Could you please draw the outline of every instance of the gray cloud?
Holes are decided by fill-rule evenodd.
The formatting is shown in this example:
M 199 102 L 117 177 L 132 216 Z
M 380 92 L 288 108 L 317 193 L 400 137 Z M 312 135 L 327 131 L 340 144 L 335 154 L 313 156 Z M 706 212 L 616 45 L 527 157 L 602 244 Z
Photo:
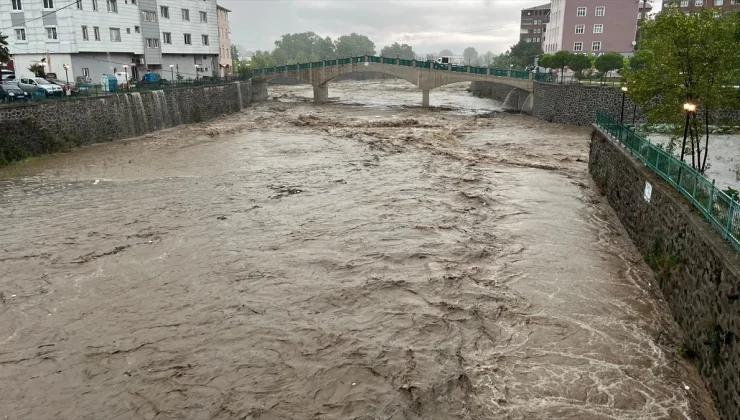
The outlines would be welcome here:
M 274 43 L 282 34 L 309 31 L 335 39 L 341 35 L 356 32 L 369 36 L 376 44 L 377 49 L 396 41 L 411 44 L 417 53 L 435 52 L 447 47 L 459 55 L 467 46 L 472 46 L 482 53 L 487 51 L 502 52 L 519 40 L 519 22 L 521 9 L 546 3 L 546 0 L 369 0 L 219 0 L 219 4 L 231 10 L 230 19 L 233 43 L 242 44 L 249 50 L 264 50 L 274 48 Z

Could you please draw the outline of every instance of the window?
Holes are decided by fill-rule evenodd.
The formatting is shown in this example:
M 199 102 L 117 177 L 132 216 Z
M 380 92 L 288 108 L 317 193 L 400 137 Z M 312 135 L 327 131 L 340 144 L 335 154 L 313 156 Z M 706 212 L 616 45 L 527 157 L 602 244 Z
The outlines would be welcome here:
M 641 20 L 643 16 L 642 12 L 638 12 L 638 20 Z
M 689 5 L 689 0 L 681 0 L 680 6 L 683 7 L 688 7 Z
M 88 41 L 89 41 L 89 37 L 88 28 L 87 26 L 82 26 L 82 34 L 83 40 Z
M 592 51 L 600 51 L 601 49 L 601 41 L 596 41 L 592 42 Z
M 522 20 L 522 25 L 529 25 L 533 24 L 534 21 L 531 19 L 524 19 L 526 20 Z
M 165 6 L 161 6 L 160 9 L 160 13 L 162 18 L 170 19 L 169 12 L 169 7 Z
M 159 48 L 159 39 L 153 38 L 147 38 L 146 43 L 147 41 L 147 48 L 151 48 L 154 49 Z
M 202 35 L 202 45 L 209 45 L 209 39 L 208 35 Z
M 47 39 L 48 40 L 58 40 L 57 32 L 57 28 L 55 27 L 46 27 Z
M 207 23 L 207 13 L 201 11 L 200 14 L 200 22 L 203 23 Z
M 82 68 L 82 74 L 83 76 L 88 78 L 90 77 L 90 73 L 89 68 Z
M 98 4 L 97 0 L 92 0 L 92 5 L 93 11 L 98 11 Z
M 583 49 L 583 42 L 576 42 L 575 41 L 573 50 L 576 51 L 582 51 Z
M 126 33 L 128 34 L 132 33 L 131 32 L 130 28 L 126 28 Z
M 585 32 L 585 25 L 576 25 L 575 28 L 575 33 L 578 34 L 584 34 Z
M 144 11 L 142 11 L 142 14 L 144 21 L 149 22 L 156 22 L 156 16 L 157 18 L 156 12 Z
M 117 0 L 107 0 L 107 8 L 108 12 L 117 13 L 118 13 L 117 2 Z
M 26 41 L 26 34 L 25 29 L 21 28 L 17 29 L 15 29 L 16 40 L 19 41 Z
M 167 32 L 164 32 L 163 35 L 163 43 L 166 44 L 172 44 L 171 33 Z
M 578 7 L 577 10 L 577 16 L 581 17 L 582 16 L 586 16 L 587 10 L 587 8 L 585 7 Z
M 695 6 L 703 6 L 703 0 L 695 0 Z
M 120 28 L 110 28 L 110 36 L 111 42 L 121 42 L 121 39 Z
M 593 33 L 595 34 L 599 34 L 603 33 L 603 24 L 595 24 L 593 29 Z
M 714 4 L 716 5 L 714 6 L 723 6 L 724 1 L 722 0 L 715 0 Z
M 95 26 L 94 29 L 94 38 L 96 41 L 100 41 L 101 39 L 99 27 Z
M 82 1 L 83 0 L 77 0 L 76 2 L 76 6 L 78 10 L 83 10 Z
M 44 0 L 43 3 L 43 7 L 46 9 L 53 9 L 54 7 L 53 0 Z
M 192 34 L 184 34 L 184 41 L 185 45 L 190 45 L 192 44 L 191 35 Z
M 187 9 L 183 9 L 181 10 L 182 16 L 182 20 L 185 21 L 189 21 L 189 10 Z
M 15 10 L 19 11 L 23 9 L 22 8 L 21 0 L 12 0 L 12 10 Z
M 596 7 L 595 12 L 595 16 L 600 17 L 605 16 L 605 7 L 603 6 L 599 6 L 601 7 Z
M 140 33 L 141 31 L 141 30 L 140 26 L 136 26 L 134 27 L 135 33 Z

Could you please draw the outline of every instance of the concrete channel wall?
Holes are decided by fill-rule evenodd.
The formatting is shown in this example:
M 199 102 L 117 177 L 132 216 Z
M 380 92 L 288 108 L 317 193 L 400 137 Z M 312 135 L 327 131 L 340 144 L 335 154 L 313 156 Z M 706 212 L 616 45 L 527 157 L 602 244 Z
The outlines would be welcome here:
M 475 96 L 489 98 L 501 102 L 505 101 L 507 97 L 511 92 L 513 88 L 507 85 L 489 82 L 476 81 L 472 82 L 470 87 L 471 93 Z
M 138 136 L 159 130 L 183 124 L 205 121 L 226 114 L 238 112 L 252 103 L 252 85 L 248 82 L 233 82 L 226 84 L 109 95 L 109 96 L 41 102 L 0 107 L 0 164 L 28 157 L 67 149 L 72 147 Z
M 710 384 L 718 410 L 724 420 L 740 420 L 740 306 L 737 294 L 740 290 L 740 256 L 680 193 L 630 154 L 596 126 L 590 148 L 589 171 L 616 212 L 631 238 L 655 272 L 657 280 L 675 318 L 686 334 L 683 350 L 686 356 L 693 357 Z M 646 184 L 651 188 L 651 194 L 646 194 Z

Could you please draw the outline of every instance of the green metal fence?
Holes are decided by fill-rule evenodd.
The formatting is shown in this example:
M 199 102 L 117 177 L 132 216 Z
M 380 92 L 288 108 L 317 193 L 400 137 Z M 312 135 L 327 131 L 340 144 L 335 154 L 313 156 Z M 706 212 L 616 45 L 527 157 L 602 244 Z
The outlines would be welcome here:
M 700 173 L 678 159 L 670 153 L 655 145 L 651 144 L 649 140 L 637 133 L 629 127 L 621 123 L 606 112 L 600 111 L 597 115 L 597 124 L 613 136 L 643 162 L 674 187 L 678 189 L 735 248 L 740 252 L 740 203 L 737 196 L 732 197 L 716 187 L 714 181 L 710 181 Z
M 512 78 L 523 79 L 529 79 L 530 75 L 530 72 L 526 71 L 522 71 L 512 70 L 511 72 L 511 76 Z
M 508 71 L 506 70 L 492 68 L 491 70 L 490 68 L 490 75 L 500 77 L 508 77 Z
M 406 66 L 413 66 L 413 60 L 399 59 L 399 65 Z
M 539 82 L 553 83 L 553 74 L 551 73 L 535 73 L 535 80 Z

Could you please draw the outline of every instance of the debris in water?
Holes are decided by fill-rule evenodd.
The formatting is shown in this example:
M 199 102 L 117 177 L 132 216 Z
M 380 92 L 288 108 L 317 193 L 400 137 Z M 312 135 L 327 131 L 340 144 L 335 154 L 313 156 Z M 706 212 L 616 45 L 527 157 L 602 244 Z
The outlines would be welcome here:
M 220 216 L 216 219 L 221 220 L 227 220 L 227 217 L 223 216 Z M 151 241 L 150 242 L 151 244 Z
M 99 182 L 99 180 L 95 180 L 94 183 L 94 185 L 97 185 Z

